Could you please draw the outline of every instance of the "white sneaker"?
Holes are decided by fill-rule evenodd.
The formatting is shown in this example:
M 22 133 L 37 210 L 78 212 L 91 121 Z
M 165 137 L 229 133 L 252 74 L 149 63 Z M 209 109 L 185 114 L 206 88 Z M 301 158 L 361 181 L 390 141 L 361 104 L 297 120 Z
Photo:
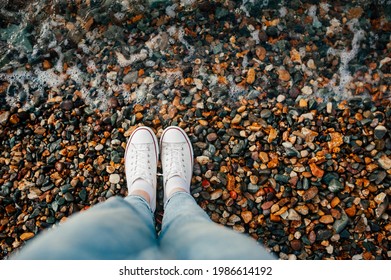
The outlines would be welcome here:
M 125 154 L 125 172 L 127 181 L 128 195 L 131 195 L 135 190 L 140 191 L 144 191 L 149 194 L 150 200 L 150 206 L 152 211 L 155 211 L 156 207 L 157 165 L 159 152 L 158 141 L 153 131 L 147 127 L 143 126 L 137 128 L 131 135 L 127 143 Z
M 170 126 L 163 131 L 160 141 L 163 176 L 164 196 L 164 203 L 171 196 L 174 189 L 182 189 L 190 194 L 190 187 L 193 170 L 193 149 L 189 138 L 186 134 L 183 129 L 175 126 Z

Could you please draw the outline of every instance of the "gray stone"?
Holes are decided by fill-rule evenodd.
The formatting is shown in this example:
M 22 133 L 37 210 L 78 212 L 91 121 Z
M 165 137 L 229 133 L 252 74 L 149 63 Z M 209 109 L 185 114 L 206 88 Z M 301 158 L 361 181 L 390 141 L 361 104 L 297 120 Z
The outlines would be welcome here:
M 385 135 L 387 132 L 387 131 L 386 127 L 382 126 L 383 125 L 379 125 L 375 128 L 374 133 L 375 139 L 382 139 Z
M 335 220 L 333 227 L 336 232 L 336 233 L 340 233 L 346 226 L 348 223 L 349 219 L 345 212 L 345 211 L 342 210 L 341 213 L 341 218 L 339 220 Z
M 136 83 L 138 78 L 138 72 L 136 71 L 132 71 L 125 75 L 124 79 L 123 77 L 123 81 L 125 84 L 129 84 Z
M 253 193 L 253 194 L 257 192 L 258 191 L 260 187 L 257 185 L 250 183 L 249 183 L 247 187 L 248 192 Z
M 292 220 L 299 221 L 301 220 L 301 216 L 293 209 L 289 209 L 288 216 L 287 215 L 287 220 Z
M 343 185 L 336 179 L 332 179 L 329 184 L 328 187 L 328 189 L 332 192 L 337 192 L 343 189 Z

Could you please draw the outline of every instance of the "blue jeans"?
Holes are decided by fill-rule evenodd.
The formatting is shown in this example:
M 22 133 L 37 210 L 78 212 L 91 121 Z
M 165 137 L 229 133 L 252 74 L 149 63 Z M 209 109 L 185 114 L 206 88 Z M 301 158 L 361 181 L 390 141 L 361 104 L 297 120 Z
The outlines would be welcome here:
M 166 202 L 161 232 L 158 236 L 155 230 L 154 216 L 147 202 L 140 196 L 114 197 L 85 211 L 74 215 L 69 220 L 55 228 L 50 229 L 31 240 L 17 253 L 10 258 L 13 259 L 151 259 L 276 259 L 264 249 L 264 247 L 248 236 L 236 232 L 211 221 L 208 216 L 197 204 L 191 195 L 183 192 L 177 192 Z

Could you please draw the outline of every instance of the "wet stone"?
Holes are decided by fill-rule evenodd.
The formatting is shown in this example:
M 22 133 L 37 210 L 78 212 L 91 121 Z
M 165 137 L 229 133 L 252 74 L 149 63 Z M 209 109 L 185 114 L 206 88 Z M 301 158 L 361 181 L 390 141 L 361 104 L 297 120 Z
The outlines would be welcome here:
M 63 101 L 60 105 L 61 109 L 67 111 L 69 111 L 73 109 L 73 102 L 70 100 L 67 100 Z
M 64 199 L 69 202 L 75 201 L 74 200 L 74 198 L 72 194 L 68 192 L 64 194 Z
M 317 241 L 321 241 L 330 239 L 333 235 L 333 231 L 332 230 L 324 229 L 320 229 L 322 230 L 318 230 L 318 232 L 316 234 L 316 239 Z
M 314 187 L 309 188 L 304 194 L 303 196 L 303 200 L 306 201 L 313 199 L 318 193 L 318 188 L 314 186 Z
M 113 184 L 118 184 L 120 182 L 120 178 L 119 174 L 110 174 L 109 178 L 109 182 Z
M 375 128 L 374 133 L 375 139 L 381 139 L 386 135 L 387 131 L 386 127 L 382 126 L 383 125 L 379 125 Z
M 328 187 L 328 189 L 332 192 L 337 192 L 341 190 L 343 190 L 343 186 L 340 181 L 336 179 L 332 179 L 329 184 Z

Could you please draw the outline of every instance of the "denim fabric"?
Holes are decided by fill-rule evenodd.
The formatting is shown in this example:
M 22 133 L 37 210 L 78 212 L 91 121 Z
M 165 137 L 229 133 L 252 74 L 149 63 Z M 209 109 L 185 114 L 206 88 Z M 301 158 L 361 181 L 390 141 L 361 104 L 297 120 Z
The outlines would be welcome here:
M 236 259 L 271 259 L 275 258 L 253 239 L 212 222 L 204 211 L 199 207 L 194 199 L 187 193 L 180 192 L 175 194 L 166 202 L 161 234 L 156 234 L 153 214 L 148 204 L 143 198 L 138 196 L 114 197 L 85 211 L 76 214 L 60 225 L 41 233 L 26 244 L 22 249 L 11 256 L 11 259 L 88 259 L 92 260 L 99 259 Z

